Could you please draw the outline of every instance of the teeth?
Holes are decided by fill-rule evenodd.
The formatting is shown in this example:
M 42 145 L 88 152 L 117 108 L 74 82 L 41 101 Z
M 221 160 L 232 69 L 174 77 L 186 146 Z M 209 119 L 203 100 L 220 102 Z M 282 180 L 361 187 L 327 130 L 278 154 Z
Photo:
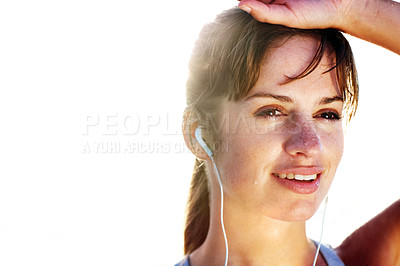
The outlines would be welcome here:
M 303 178 L 303 180 L 312 180 L 316 179 L 317 175 L 316 174 L 314 175 L 310 175 L 302 176 Z
M 289 174 L 274 174 L 282 178 L 290 179 L 303 180 L 307 181 L 311 180 L 315 180 L 317 178 L 317 174 L 311 175 L 300 175 L 291 173 Z

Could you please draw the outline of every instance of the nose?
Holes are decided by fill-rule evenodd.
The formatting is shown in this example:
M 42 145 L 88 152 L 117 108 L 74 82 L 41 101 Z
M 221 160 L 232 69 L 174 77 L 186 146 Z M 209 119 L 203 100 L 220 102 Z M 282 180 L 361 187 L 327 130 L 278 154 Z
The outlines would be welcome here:
M 284 149 L 289 155 L 294 156 L 306 157 L 308 158 L 315 157 L 321 154 L 323 148 L 320 137 L 314 124 L 310 121 L 304 121 L 296 120 L 289 123 L 287 130 L 287 138 L 284 144 Z

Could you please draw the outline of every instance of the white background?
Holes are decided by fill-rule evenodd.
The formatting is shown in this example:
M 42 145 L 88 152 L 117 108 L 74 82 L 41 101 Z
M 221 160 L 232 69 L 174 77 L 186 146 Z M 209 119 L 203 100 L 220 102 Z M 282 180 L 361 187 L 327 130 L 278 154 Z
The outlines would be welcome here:
M 0 157 L 0 265 L 171 265 L 182 258 L 184 211 L 194 159 L 184 146 L 180 130 L 181 115 L 185 105 L 185 86 L 188 61 L 193 44 L 202 25 L 221 11 L 237 4 L 235 0 L 203 1 L 2 1 L 0 5 L 0 114 L 1 121 Z M 400 57 L 381 48 L 350 37 L 358 68 L 361 89 L 359 110 L 346 132 L 346 149 L 330 194 L 324 241 L 336 246 L 350 233 L 399 197 L 399 111 L 400 86 L 398 82 Z M 310 237 L 318 239 L 321 217 L 320 211 L 311 221 L 308 228 Z

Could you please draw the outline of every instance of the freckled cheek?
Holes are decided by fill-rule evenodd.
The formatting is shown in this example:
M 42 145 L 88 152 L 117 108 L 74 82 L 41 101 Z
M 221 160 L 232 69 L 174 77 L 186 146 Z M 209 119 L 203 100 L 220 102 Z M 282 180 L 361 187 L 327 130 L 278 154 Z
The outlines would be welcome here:
M 274 153 L 277 149 L 276 147 L 278 142 L 271 136 L 254 135 L 250 137 L 244 135 L 242 136 L 237 136 L 231 139 L 227 139 L 228 147 L 227 152 L 221 154 L 221 172 L 228 183 L 233 187 L 242 186 L 246 184 L 252 184 L 255 182 L 260 182 L 259 178 L 265 175 L 264 171 L 272 162 L 274 157 Z
M 332 167 L 336 168 L 338 165 L 341 159 L 343 153 L 344 145 L 344 137 L 343 132 L 340 128 L 336 130 L 327 132 L 321 132 L 320 135 L 321 140 L 325 156 L 328 156 L 331 163 L 331 167 Z
M 224 179 L 232 185 L 235 185 L 235 183 L 240 183 L 244 182 L 249 174 L 247 169 L 251 163 L 251 158 L 249 158 L 249 152 L 251 148 L 250 143 L 246 143 L 238 141 L 230 141 L 228 140 L 227 144 L 228 150 L 222 154 L 221 159 L 221 167 L 222 167 L 221 171 L 224 177 Z

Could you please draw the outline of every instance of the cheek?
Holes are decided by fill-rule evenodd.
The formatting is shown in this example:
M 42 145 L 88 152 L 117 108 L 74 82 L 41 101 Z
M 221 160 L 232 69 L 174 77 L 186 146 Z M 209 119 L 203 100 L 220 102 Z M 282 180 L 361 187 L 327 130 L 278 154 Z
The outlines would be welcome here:
M 331 163 L 331 167 L 333 167 L 336 169 L 341 159 L 343 153 L 344 147 L 344 136 L 343 131 L 341 127 L 339 127 L 334 130 L 327 132 L 322 133 L 321 135 L 321 139 L 324 149 L 324 154 L 323 155 L 327 156 Z
M 219 154 L 218 161 L 219 166 L 221 169 L 221 174 L 225 180 L 225 184 L 230 186 L 234 186 L 245 183 L 251 182 L 252 176 L 253 175 L 251 166 L 257 159 L 256 155 L 253 150 L 252 142 L 247 140 L 244 135 L 241 137 L 236 134 L 234 135 L 236 136 L 226 137 L 223 145 L 228 149 Z M 253 167 L 253 171 L 255 170 Z
M 277 140 L 274 136 L 279 137 L 279 135 L 249 134 L 237 134 L 225 137 L 224 144 L 228 149 L 219 155 L 218 161 L 226 183 L 233 189 L 236 188 L 245 189 L 245 185 L 249 185 L 260 184 L 264 181 L 263 178 L 267 178 L 268 168 L 277 158 L 280 151 L 281 142 Z

